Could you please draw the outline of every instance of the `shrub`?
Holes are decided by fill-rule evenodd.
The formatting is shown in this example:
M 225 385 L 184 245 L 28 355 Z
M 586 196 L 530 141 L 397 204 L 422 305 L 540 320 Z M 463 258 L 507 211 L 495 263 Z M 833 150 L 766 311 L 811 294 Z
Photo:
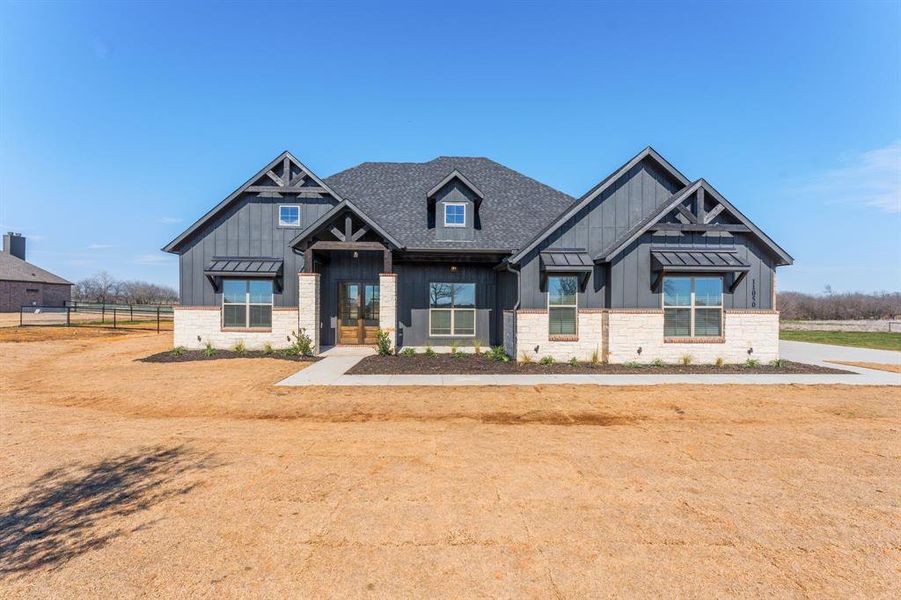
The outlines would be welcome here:
M 506 362 L 510 360 L 510 358 L 505 352 L 503 346 L 495 346 L 490 348 L 487 354 L 489 359 L 496 362 Z
M 528 352 L 523 351 L 521 355 L 521 361 L 525 364 L 529 364 L 533 362 L 532 356 L 527 353 Z
M 599 350 L 596 348 L 592 353 L 590 361 L 592 365 L 596 365 L 600 363 L 600 357 Z
M 474 354 L 479 355 L 482 353 L 482 344 L 481 340 L 477 339 L 476 338 L 473 342 L 473 348 Z
M 787 361 L 783 359 L 775 359 L 771 361 L 770 360 L 769 366 L 776 368 L 781 368 L 786 366 L 787 365 Z
M 545 365 L 545 366 L 554 364 L 555 360 L 553 357 L 548 355 L 541 358 L 539 362 L 541 363 L 539 364 Z
M 292 334 L 295 339 L 286 351 L 286 354 L 295 356 L 299 355 L 308 357 L 313 355 L 312 341 L 311 337 L 306 334 L 306 329 L 300 329 L 299 333 L 292 331 Z
M 178 357 L 176 356 L 181 356 L 185 354 L 188 350 L 183 346 L 176 346 L 171 352 L 172 355 Z
M 725 362 L 723 358 L 721 357 L 717 357 L 715 361 L 715 366 L 721 368 L 724 366 Z
M 378 328 L 376 345 L 377 353 L 381 356 L 389 356 L 393 354 L 389 332 Z
M 658 367 L 658 368 L 666 366 L 666 364 L 662 359 L 658 358 L 655 358 L 650 364 L 654 367 Z
M 746 368 L 756 368 L 760 366 L 760 361 L 756 359 L 750 358 L 748 359 L 747 359 L 743 365 Z
M 415 355 L 416 353 L 415 349 L 412 347 L 406 347 L 401 350 L 400 354 L 406 357 L 410 357 Z
M 424 355 L 429 358 L 433 358 L 437 356 L 437 353 L 433 350 L 431 346 L 427 346 L 424 352 Z
M 450 357 L 455 358 L 463 358 L 464 354 L 458 347 L 457 342 L 453 342 L 451 345 Z
M 272 355 L 274 352 L 272 345 L 268 342 L 266 342 L 263 346 L 262 351 L 264 355 Z
M 578 367 L 579 363 L 576 357 L 572 357 L 568 362 L 567 364 L 572 367 Z
M 235 353 L 242 354 L 246 353 L 246 348 L 245 344 L 242 340 L 237 341 L 232 348 L 232 349 Z
M 202 351 L 204 355 L 210 357 L 215 355 L 217 351 L 213 346 L 211 342 L 209 341 L 207 342 L 206 342 L 204 350 Z
M 639 362 L 635 361 L 629 361 L 623 364 L 627 368 L 634 369 L 641 368 L 642 366 Z
M 692 364 L 694 360 L 693 356 L 689 354 L 686 354 L 681 357 L 681 361 L 683 365 L 688 366 Z

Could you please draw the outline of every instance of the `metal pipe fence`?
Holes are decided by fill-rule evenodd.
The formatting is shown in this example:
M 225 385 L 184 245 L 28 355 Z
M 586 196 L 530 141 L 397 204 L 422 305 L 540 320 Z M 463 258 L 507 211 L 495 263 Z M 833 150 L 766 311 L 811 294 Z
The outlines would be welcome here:
M 20 326 L 61 326 L 108 327 L 117 329 L 154 330 L 158 332 L 171 331 L 174 318 L 173 306 L 169 305 L 136 305 L 80 303 L 69 303 L 62 307 L 34 306 L 22 306 L 20 312 Z

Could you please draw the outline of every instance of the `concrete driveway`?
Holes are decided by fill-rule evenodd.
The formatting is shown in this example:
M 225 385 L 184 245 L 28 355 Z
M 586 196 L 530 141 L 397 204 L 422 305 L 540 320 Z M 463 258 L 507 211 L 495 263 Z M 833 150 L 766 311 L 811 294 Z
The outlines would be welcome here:
M 901 352 L 811 343 L 780 340 L 780 354 L 781 358 L 797 362 L 835 367 L 830 361 L 843 361 L 891 364 L 901 364 Z

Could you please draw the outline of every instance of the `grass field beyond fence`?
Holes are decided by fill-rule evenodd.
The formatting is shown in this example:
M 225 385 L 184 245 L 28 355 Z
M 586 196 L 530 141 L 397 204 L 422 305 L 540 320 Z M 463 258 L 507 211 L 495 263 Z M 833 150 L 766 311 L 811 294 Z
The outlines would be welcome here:
M 841 331 L 818 331 L 780 330 L 780 339 L 794 341 L 817 343 L 885 350 L 901 351 L 901 333 Z

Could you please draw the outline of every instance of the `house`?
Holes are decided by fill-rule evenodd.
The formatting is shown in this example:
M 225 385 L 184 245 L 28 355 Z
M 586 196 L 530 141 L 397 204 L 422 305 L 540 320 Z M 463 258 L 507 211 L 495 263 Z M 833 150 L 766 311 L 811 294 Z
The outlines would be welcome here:
M 26 261 L 26 238 L 18 233 L 9 232 L 3 236 L 3 250 L 0 254 L 0 312 L 18 312 L 24 306 L 62 307 L 71 297 L 72 283 Z
M 305 330 L 318 353 L 321 346 L 374 343 L 377 329 L 388 331 L 396 347 L 501 345 L 516 358 L 552 356 L 559 360 L 600 358 L 612 362 L 677 361 L 690 354 L 696 362 L 770 360 L 778 357 L 778 314 L 775 309 L 776 267 L 793 263 L 790 256 L 704 179 L 690 180 L 653 149 L 646 148 L 577 199 L 483 157 L 440 157 L 424 163 L 364 163 L 323 179 L 287 152 L 282 153 L 165 247 L 180 258 L 180 305 L 175 312 L 175 345 L 197 348 L 207 343 L 226 348 L 242 340 L 248 348 L 287 345 L 294 331 Z

